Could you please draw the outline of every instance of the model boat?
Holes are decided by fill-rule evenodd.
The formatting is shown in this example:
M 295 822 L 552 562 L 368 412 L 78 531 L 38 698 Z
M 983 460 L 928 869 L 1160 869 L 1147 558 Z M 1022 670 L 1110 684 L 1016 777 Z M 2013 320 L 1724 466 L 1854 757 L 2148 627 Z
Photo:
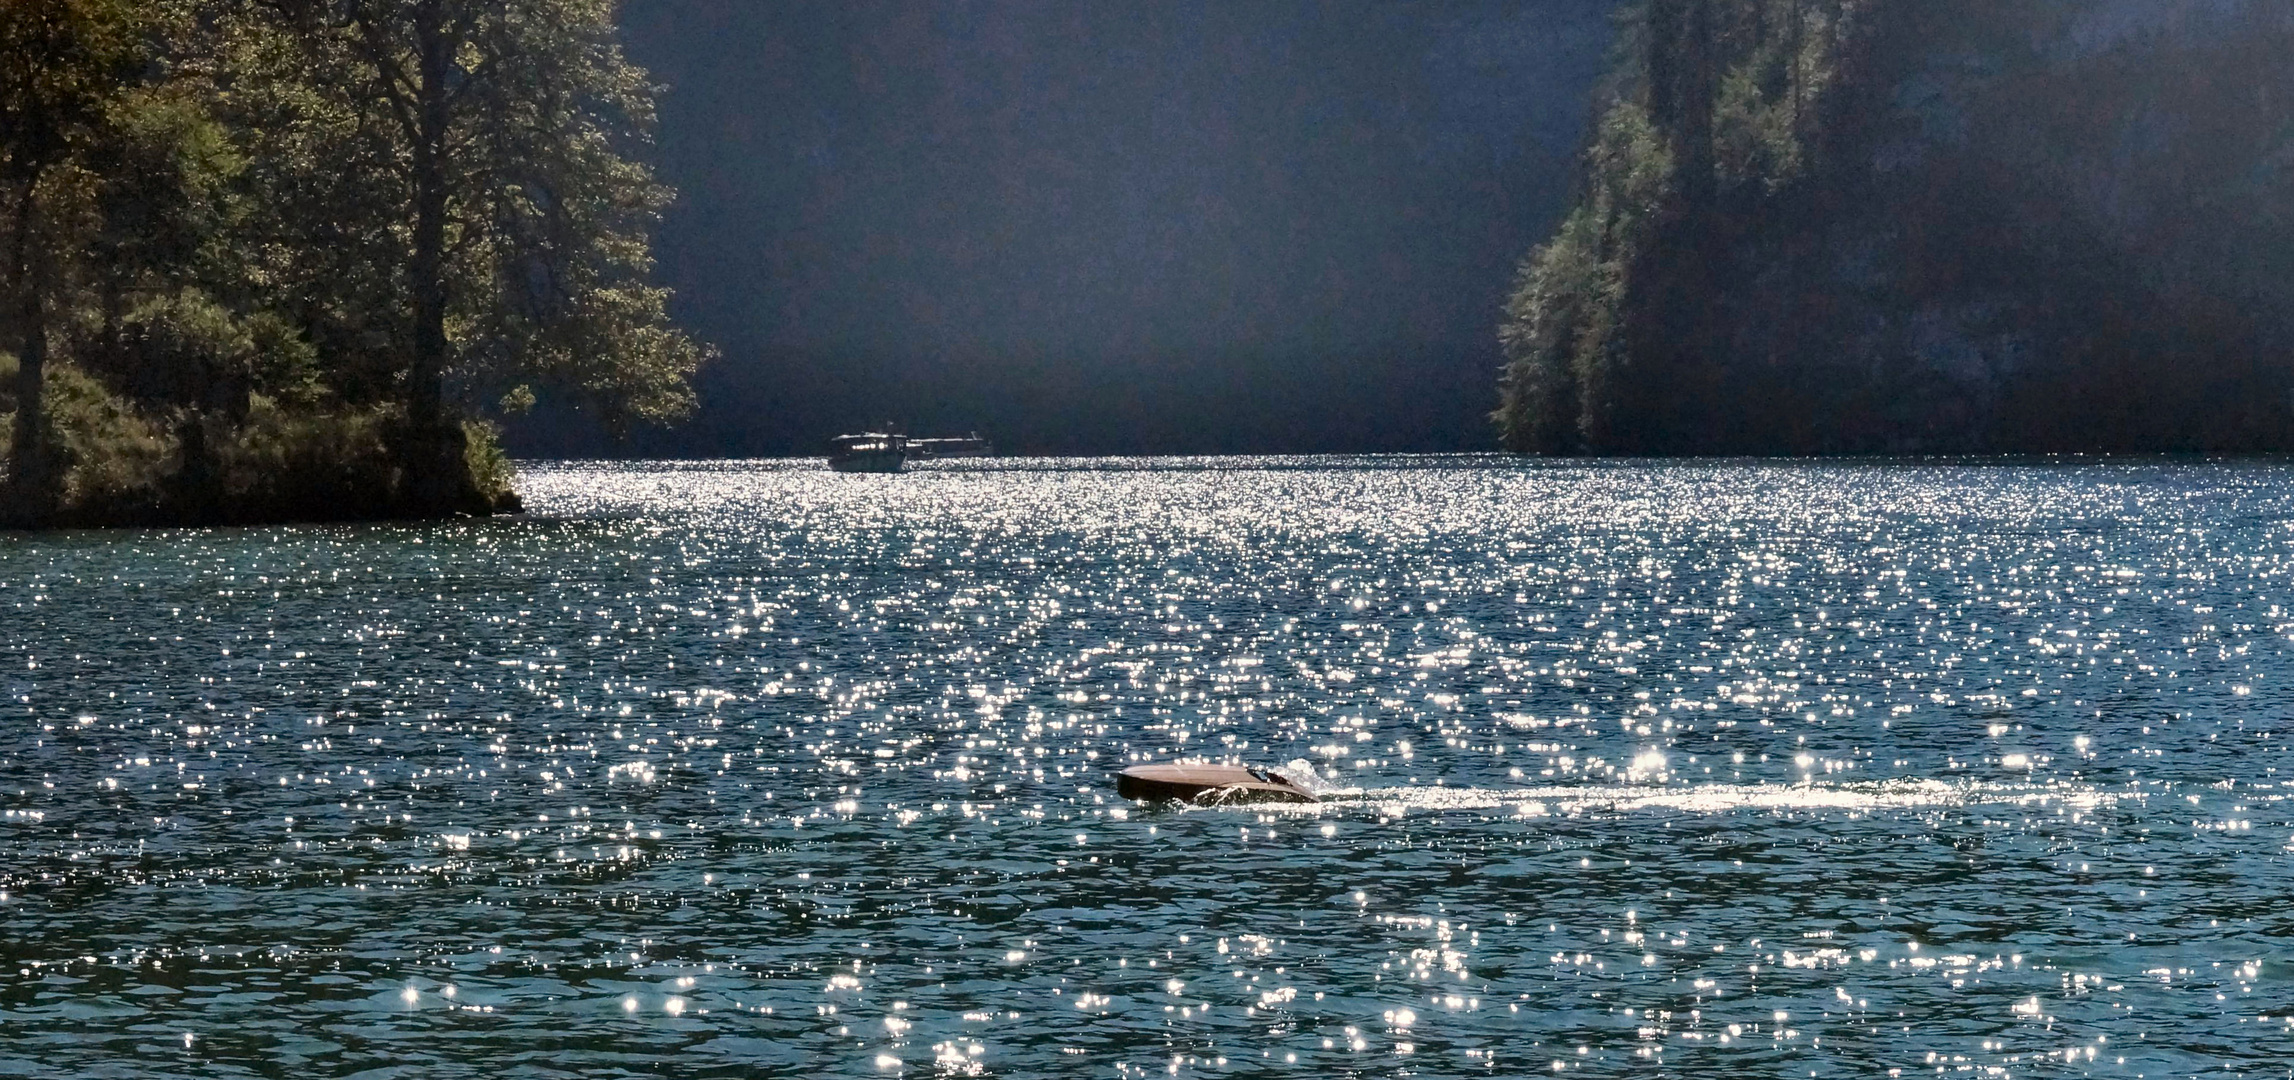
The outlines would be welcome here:
M 1122 797 L 1147 802 L 1177 801 L 1205 805 L 1227 805 L 1245 803 L 1312 803 L 1320 801 L 1313 793 L 1276 771 L 1257 767 L 1203 763 L 1158 764 L 1128 767 L 1117 774 L 1116 791 Z

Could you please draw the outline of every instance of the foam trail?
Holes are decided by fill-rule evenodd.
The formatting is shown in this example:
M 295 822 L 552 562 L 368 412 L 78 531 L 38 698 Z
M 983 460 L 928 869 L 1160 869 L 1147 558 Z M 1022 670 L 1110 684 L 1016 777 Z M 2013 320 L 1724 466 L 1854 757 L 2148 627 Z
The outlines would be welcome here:
M 1932 780 L 1893 780 L 1864 783 L 1744 785 L 1738 784 L 1662 785 L 1554 785 L 1518 788 L 1419 786 L 1317 790 L 1325 805 L 1361 805 L 1392 814 L 1425 811 L 1512 809 L 1515 816 L 1531 817 L 1658 810 L 1716 814 L 1745 810 L 1788 811 L 1871 811 L 1976 805 L 2064 806 L 2087 811 L 2116 802 L 2121 796 L 2085 785 L 1960 783 Z

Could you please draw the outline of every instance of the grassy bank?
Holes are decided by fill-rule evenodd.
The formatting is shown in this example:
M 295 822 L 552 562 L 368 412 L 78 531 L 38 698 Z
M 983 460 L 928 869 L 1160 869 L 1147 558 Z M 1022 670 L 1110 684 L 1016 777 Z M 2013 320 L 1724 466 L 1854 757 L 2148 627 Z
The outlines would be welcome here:
M 415 437 L 399 407 L 287 407 L 261 394 L 250 395 L 242 413 L 142 407 L 75 367 L 57 364 L 49 369 L 44 397 L 61 478 L 59 500 L 54 512 L 35 522 L 0 505 L 0 526 L 142 526 L 383 520 L 437 516 L 437 507 L 417 500 L 406 463 Z M 473 515 L 515 511 L 514 471 L 490 424 L 466 421 L 443 437 L 459 443 L 465 475 L 458 477 L 451 510 Z M 17 411 L 4 389 L 14 376 L 15 360 L 0 353 L 0 475 L 6 475 Z

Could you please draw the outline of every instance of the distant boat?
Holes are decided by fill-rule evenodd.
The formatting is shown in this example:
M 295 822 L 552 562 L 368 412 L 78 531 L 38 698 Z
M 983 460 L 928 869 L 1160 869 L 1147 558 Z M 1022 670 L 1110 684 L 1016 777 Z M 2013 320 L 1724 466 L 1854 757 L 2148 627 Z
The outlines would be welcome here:
M 991 443 L 975 431 L 964 437 L 911 439 L 907 441 L 907 452 L 910 457 L 920 460 L 947 458 L 968 458 L 993 456 L 994 449 Z
M 868 433 L 839 436 L 829 441 L 826 462 L 835 471 L 853 473 L 895 473 L 901 471 L 908 454 L 909 440 L 897 434 Z
M 1274 770 L 1246 766 L 1203 763 L 1178 763 L 1165 765 L 1144 765 L 1127 768 L 1117 774 L 1116 788 L 1118 796 L 1146 802 L 1178 801 L 1206 805 L 1276 802 L 1281 803 L 1319 803 L 1316 795 Z

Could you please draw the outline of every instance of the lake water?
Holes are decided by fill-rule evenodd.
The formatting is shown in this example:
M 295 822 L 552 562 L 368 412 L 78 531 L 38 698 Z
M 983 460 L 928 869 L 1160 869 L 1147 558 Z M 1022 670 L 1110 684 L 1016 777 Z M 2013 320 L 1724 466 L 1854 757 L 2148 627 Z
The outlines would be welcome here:
M 0 1074 L 266 1076 L 2286 1076 L 2294 1053 L 2294 758 L 2294 470 L 2278 464 L 1543 464 L 1491 457 L 949 463 L 897 476 L 832 475 L 814 462 L 527 466 L 530 518 L 421 527 L 323 527 L 0 537 Z M 1127 806 L 1111 789 L 1123 764 L 1194 757 L 1290 767 L 1325 791 L 1321 806 L 1175 810 Z

